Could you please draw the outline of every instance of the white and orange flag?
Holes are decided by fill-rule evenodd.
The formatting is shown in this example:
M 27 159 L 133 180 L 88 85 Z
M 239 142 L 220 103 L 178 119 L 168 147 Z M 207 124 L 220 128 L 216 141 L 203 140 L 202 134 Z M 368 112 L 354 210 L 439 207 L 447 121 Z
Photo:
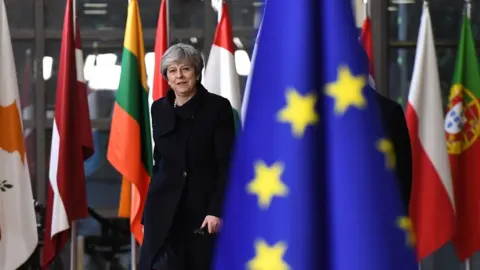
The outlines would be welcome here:
M 410 214 L 416 239 L 417 259 L 421 261 L 451 240 L 454 234 L 455 212 L 455 205 L 454 194 L 447 150 L 446 138 L 444 134 L 444 125 L 440 86 L 434 41 L 428 5 L 424 4 L 417 45 L 415 63 L 410 88 L 406 113 L 406 118 L 411 141 L 412 155 L 412 189 L 410 203 Z
M 11 40 L 4 0 L 0 0 L 0 80 L 2 84 L 0 90 L 0 230 L 1 234 L 0 243 L 0 270 L 14 270 L 27 261 L 34 251 L 38 243 L 37 226 L 29 172 L 25 148 L 18 87 Z

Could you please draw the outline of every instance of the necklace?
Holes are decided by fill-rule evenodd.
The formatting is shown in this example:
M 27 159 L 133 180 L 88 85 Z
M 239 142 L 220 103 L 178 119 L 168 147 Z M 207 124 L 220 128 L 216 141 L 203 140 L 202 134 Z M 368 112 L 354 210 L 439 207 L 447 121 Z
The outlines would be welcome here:
M 178 105 L 178 103 L 177 98 L 175 98 L 173 106 L 174 106 L 174 108 L 181 106 L 181 105 Z M 184 104 L 190 100 L 193 96 L 191 96 L 186 100 L 185 101 L 182 105 Z

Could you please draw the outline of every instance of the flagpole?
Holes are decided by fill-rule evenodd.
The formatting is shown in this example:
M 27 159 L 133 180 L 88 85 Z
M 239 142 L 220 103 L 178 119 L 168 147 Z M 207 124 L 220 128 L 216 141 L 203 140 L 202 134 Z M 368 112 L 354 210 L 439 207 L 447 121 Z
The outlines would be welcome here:
M 211 5 L 213 9 L 217 12 L 217 24 L 220 21 L 222 13 L 222 7 L 223 1 L 221 0 L 211 0 Z
M 70 270 L 76 270 L 77 262 L 77 248 L 76 250 L 77 244 L 77 236 L 76 238 L 77 230 L 77 226 L 76 221 L 72 221 L 71 230 L 70 252 Z
M 136 260 L 137 254 L 137 246 L 135 237 L 133 233 L 131 233 L 130 241 L 131 245 L 131 265 L 130 269 L 133 270 L 137 270 Z M 133 201 L 133 191 L 135 187 L 132 183 L 131 186 L 131 198 L 130 205 Z M 131 211 L 131 205 L 130 208 L 130 215 L 132 214 Z M 132 0 L 128 0 L 129 5 L 131 1 Z
M 76 270 L 77 266 L 77 221 L 73 220 L 72 223 L 70 233 L 71 233 L 70 238 L 70 270 Z M 75 40 L 76 30 L 76 0 L 73 0 L 72 2 L 73 8 L 72 6 L 73 18 L 73 32 L 74 38 Z
M 424 9 L 427 7 L 428 7 L 429 3 L 428 0 L 423 0 L 422 15 L 423 16 Z M 418 270 L 422 270 L 422 263 L 420 260 L 418 263 Z
M 136 258 L 137 256 L 137 245 L 136 240 L 133 234 L 131 234 L 131 270 L 137 270 Z
M 465 10 L 466 14 L 469 19 L 471 18 L 471 0 L 465 0 Z M 470 259 L 467 259 L 465 262 L 465 270 L 470 270 L 471 268 L 471 264 Z
M 169 47 L 171 38 L 170 35 L 170 27 L 169 29 L 170 23 L 170 12 L 169 8 L 170 4 L 170 0 L 164 0 L 166 5 L 165 4 L 166 12 L 166 19 L 167 41 L 167 48 Z
M 131 233 L 131 270 L 137 270 L 136 257 L 137 259 L 137 243 L 135 237 L 133 233 Z M 132 189 L 131 196 L 131 204 L 133 201 L 133 191 L 135 187 L 132 183 L 131 186 L 132 184 L 131 191 Z M 131 212 L 130 215 L 132 214 Z
M 369 17 L 369 4 L 368 0 L 363 0 L 364 14 L 364 20 Z

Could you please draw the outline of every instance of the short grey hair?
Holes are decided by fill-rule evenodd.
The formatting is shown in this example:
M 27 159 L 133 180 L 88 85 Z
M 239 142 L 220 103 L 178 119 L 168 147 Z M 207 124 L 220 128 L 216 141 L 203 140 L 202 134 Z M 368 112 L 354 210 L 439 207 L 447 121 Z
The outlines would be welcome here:
M 201 53 L 197 50 L 191 45 L 182 43 L 177 44 L 173 45 L 167 49 L 163 56 L 161 60 L 161 72 L 164 78 L 167 79 L 167 70 L 170 65 L 183 61 L 187 62 L 188 64 L 193 66 L 195 70 L 195 74 L 200 77 L 204 66 L 204 62 Z

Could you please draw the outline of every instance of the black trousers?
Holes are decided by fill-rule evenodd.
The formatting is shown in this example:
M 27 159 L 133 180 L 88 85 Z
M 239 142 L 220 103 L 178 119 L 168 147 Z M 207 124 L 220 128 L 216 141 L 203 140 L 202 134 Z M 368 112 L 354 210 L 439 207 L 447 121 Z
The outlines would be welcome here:
M 213 236 L 193 236 L 193 235 L 184 240 L 183 238 L 181 242 L 169 241 L 160 250 L 156 257 L 155 261 L 153 265 L 153 269 L 158 270 L 210 270 L 212 261 L 215 240 Z
M 184 197 L 182 198 L 172 224 L 164 245 L 159 251 L 155 258 L 152 269 L 159 270 L 210 270 L 214 250 L 215 236 L 209 235 L 199 236 L 194 234 L 194 230 L 199 228 L 200 224 L 194 224 L 191 219 L 191 213 L 186 209 Z

